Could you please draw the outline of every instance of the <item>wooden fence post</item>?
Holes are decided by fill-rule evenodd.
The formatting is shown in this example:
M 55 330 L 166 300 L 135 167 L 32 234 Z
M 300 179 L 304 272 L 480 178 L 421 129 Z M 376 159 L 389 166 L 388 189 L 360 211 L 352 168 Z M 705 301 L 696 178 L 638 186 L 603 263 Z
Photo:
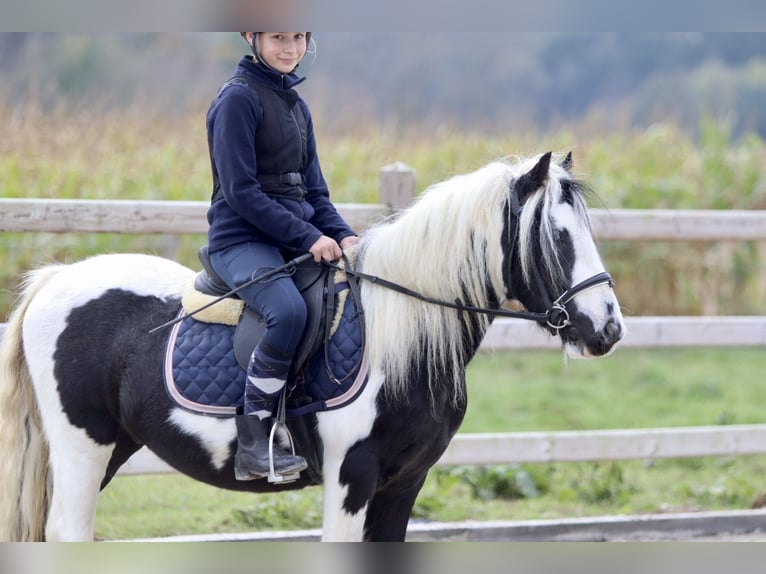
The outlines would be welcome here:
M 393 212 L 403 209 L 409 205 L 414 199 L 416 186 L 416 174 L 414 169 L 401 162 L 396 162 L 382 168 L 380 174 L 380 201 Z

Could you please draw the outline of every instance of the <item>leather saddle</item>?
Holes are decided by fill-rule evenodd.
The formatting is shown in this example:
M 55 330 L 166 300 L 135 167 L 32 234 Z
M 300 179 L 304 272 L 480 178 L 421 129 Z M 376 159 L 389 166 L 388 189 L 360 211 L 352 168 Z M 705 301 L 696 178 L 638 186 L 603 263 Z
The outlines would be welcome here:
M 296 265 L 292 278 L 306 302 L 308 314 L 305 328 L 293 362 L 293 371 L 299 370 L 316 351 L 324 344 L 325 322 L 332 319 L 335 304 L 334 289 L 334 274 L 329 267 L 310 260 Z M 253 350 L 265 333 L 266 325 L 264 317 L 254 309 L 246 305 L 235 330 L 233 342 L 236 359 L 240 366 L 246 370 Z M 194 286 L 196 290 L 208 295 L 219 297 L 231 291 L 230 287 L 217 275 L 211 264 L 207 244 L 200 248 L 198 253 L 203 269 L 196 275 Z

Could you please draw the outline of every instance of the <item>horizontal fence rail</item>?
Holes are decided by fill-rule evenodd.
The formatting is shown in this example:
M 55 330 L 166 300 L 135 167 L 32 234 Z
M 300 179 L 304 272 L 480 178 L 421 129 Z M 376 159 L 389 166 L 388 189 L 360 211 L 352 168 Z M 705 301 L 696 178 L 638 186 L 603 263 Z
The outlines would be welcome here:
M 209 202 L 175 201 L 56 199 L 28 199 L 0 198 L 0 231 L 13 232 L 97 232 L 151 234 L 203 234 L 207 232 L 206 212 Z M 766 240 L 766 210 L 745 211 L 703 210 L 667 210 L 591 209 L 590 213 L 595 235 L 599 239 L 631 240 L 706 241 L 733 240 Z M 363 229 L 380 220 L 390 212 L 385 204 L 337 204 L 338 210 L 355 230 Z
M 736 456 L 762 454 L 766 453 L 766 425 L 733 425 L 725 426 L 575 431 L 494 433 L 457 434 L 437 464 L 442 466 L 601 461 L 626 460 L 648 460 L 708 456 Z M 177 472 L 145 448 L 134 455 L 117 473 L 124 475 L 164 474 Z
M 695 347 L 751 347 L 766 346 L 766 317 L 762 316 L 644 316 L 642 317 L 625 317 L 626 333 L 624 338 L 620 343 L 620 348 Z M 560 349 L 560 338 L 552 336 L 532 322 L 516 319 L 501 318 L 494 321 L 481 344 L 480 350 L 485 351 L 508 349 Z
M 20 199 L 0 198 L 0 231 L 11 232 L 43 232 L 58 233 L 81 232 L 153 234 L 173 235 L 188 234 L 206 234 L 208 229 L 206 217 L 209 202 L 189 201 L 99 200 L 73 199 Z M 383 204 L 337 204 L 338 210 L 354 229 L 364 229 L 388 214 L 389 210 Z
M 671 317 L 665 316 L 646 316 L 642 317 L 625 317 L 626 331 L 625 337 L 620 343 L 621 348 L 692 347 L 753 347 L 766 346 L 766 317 L 758 316 L 724 316 L 708 317 L 686 316 Z M 532 322 L 516 319 L 499 318 L 495 320 L 490 327 L 480 347 L 480 351 L 489 352 L 497 350 L 522 349 L 555 350 L 560 348 L 560 338 L 552 336 Z M 0 324 L 0 340 L 6 325 Z

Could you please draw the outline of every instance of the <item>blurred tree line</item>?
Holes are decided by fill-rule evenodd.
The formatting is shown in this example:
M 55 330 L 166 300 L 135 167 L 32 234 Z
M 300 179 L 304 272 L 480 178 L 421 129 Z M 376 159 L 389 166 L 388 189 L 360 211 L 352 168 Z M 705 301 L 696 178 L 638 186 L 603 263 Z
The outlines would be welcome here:
M 497 130 L 547 128 L 591 119 L 607 129 L 671 120 L 695 131 L 701 114 L 725 118 L 736 135 L 750 130 L 766 136 L 766 33 L 607 33 L 585 34 L 537 33 L 409 33 L 315 32 L 319 52 L 314 62 L 311 56 L 303 67 L 310 80 L 299 89 L 323 115 L 323 121 L 389 121 L 428 126 L 448 121 L 463 126 Z M 208 103 L 247 48 L 236 33 L 139 33 L 74 35 L 70 34 L 4 33 L 0 35 L 0 97 L 11 105 L 34 100 L 45 106 L 152 106 L 169 113 Z

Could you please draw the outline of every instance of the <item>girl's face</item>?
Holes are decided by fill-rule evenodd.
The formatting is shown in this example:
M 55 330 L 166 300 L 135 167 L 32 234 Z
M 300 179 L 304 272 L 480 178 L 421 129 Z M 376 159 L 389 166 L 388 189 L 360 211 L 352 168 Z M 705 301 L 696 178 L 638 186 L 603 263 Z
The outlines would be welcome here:
M 305 55 L 307 49 L 306 32 L 261 32 L 256 35 L 258 53 L 267 65 L 281 73 L 291 73 Z

